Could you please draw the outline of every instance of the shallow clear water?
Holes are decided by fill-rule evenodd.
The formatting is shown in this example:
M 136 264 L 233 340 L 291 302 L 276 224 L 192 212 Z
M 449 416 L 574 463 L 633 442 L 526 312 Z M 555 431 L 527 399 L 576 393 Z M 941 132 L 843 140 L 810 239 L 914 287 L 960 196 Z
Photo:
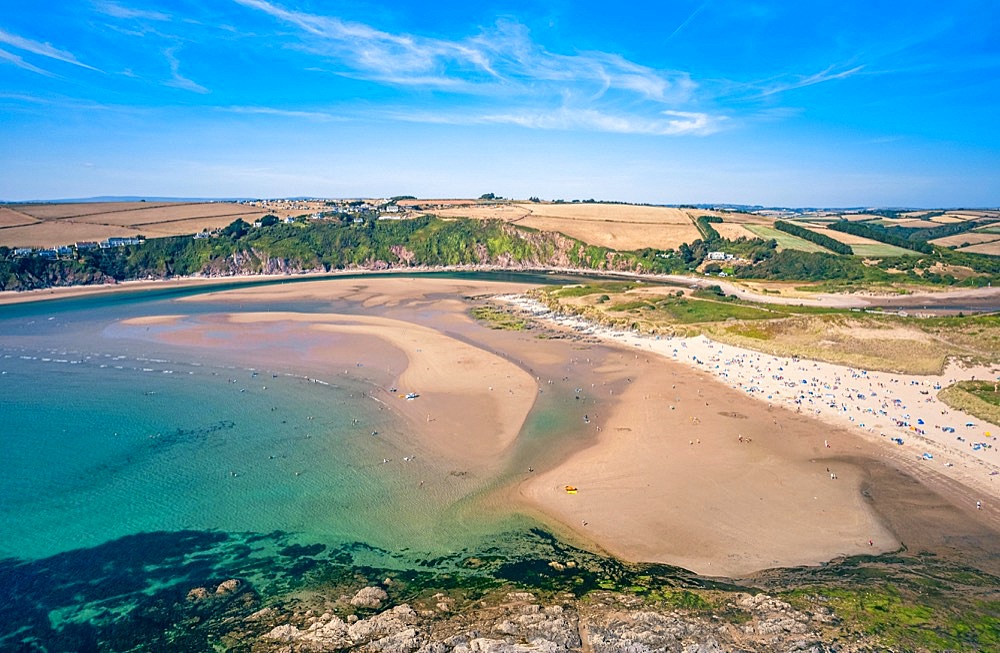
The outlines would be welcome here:
M 92 621 L 102 611 L 124 610 L 140 597 L 172 584 L 186 587 L 233 575 L 252 580 L 259 591 L 286 586 L 320 555 L 360 564 L 407 568 L 497 546 L 514 552 L 533 523 L 503 510 L 483 509 L 479 499 L 503 481 L 438 466 L 370 396 L 379 389 L 366 369 L 340 370 L 309 378 L 291 369 L 255 369 L 225 353 L 166 345 L 119 324 L 122 318 L 146 315 L 228 312 L 235 306 L 185 303 L 182 307 L 152 295 L 0 308 L 0 447 L 4 469 L 0 479 L 0 582 L 9 596 L 1 596 L 0 649 L 28 622 Z M 246 304 L 241 310 L 262 310 L 260 305 Z

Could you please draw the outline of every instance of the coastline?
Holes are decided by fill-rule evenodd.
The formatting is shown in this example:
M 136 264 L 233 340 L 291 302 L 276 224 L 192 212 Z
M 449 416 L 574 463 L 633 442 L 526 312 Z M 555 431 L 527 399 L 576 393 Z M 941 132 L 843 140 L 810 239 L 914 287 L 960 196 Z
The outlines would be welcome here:
M 513 268 L 491 265 L 469 265 L 465 266 L 422 266 L 376 270 L 360 268 L 326 272 L 310 271 L 294 274 L 283 273 L 208 277 L 198 275 L 157 279 L 128 280 L 110 284 L 62 286 L 26 291 L 0 291 L 0 305 L 35 302 L 97 294 L 165 288 L 206 287 L 236 283 L 252 283 L 256 281 L 319 280 L 358 276 L 387 277 L 434 273 L 493 272 L 579 275 L 585 277 L 627 279 L 640 282 L 661 283 L 695 288 L 718 285 L 727 293 L 743 300 L 768 304 L 786 304 L 848 309 L 920 310 L 924 304 L 939 302 L 945 303 L 990 299 L 993 309 L 1000 306 L 1000 287 L 970 288 L 928 288 L 908 294 L 864 292 L 848 294 L 832 293 L 797 293 L 791 296 L 755 291 L 748 283 L 741 284 L 713 277 L 642 273 L 565 267 Z M 922 311 L 928 314 L 949 314 L 961 309 L 939 308 Z M 990 312 L 989 306 L 975 310 Z
M 883 460 L 948 498 L 954 508 L 994 531 L 1000 530 L 1000 453 L 994 445 L 999 428 L 975 420 L 975 427 L 963 426 L 969 416 L 943 407 L 929 389 L 952 378 L 969 378 L 989 370 L 951 368 L 941 377 L 926 378 L 863 372 L 830 364 L 782 359 L 710 341 L 706 338 L 654 338 L 609 329 L 575 317 L 558 316 L 526 297 L 503 298 L 556 328 L 620 345 L 631 354 L 636 381 L 617 410 L 605 419 L 597 444 L 570 457 L 563 465 L 522 484 L 520 494 L 573 531 L 592 536 L 600 546 L 626 559 L 663 561 L 709 575 L 744 575 L 767 567 L 820 564 L 836 557 L 895 550 L 914 534 L 888 532 L 885 515 L 877 516 L 863 498 L 871 476 L 863 460 Z M 864 403 L 843 397 L 848 386 L 862 381 L 886 389 L 883 397 L 889 408 L 861 412 L 861 406 L 830 405 L 825 398 L 830 389 L 847 402 Z M 960 437 L 941 430 L 939 420 L 963 425 Z M 651 381 L 642 365 L 673 370 Z M 823 519 L 802 515 L 804 505 L 816 505 Z M 726 524 L 708 533 L 703 524 L 706 517 Z M 576 485 L 579 494 L 566 496 L 561 483 Z M 796 399 L 801 385 L 817 401 Z M 991 446 L 965 451 L 978 438 Z M 748 513 L 760 521 L 741 530 Z M 914 413 L 901 428 L 891 420 Z M 903 445 L 893 444 L 893 437 L 903 437 Z M 689 539 L 677 544 L 677 532 Z M 656 516 L 649 516 L 650 505 L 656 505 Z M 919 418 L 923 435 L 914 431 Z M 768 525 L 782 525 L 769 534 Z
M 917 535 L 893 529 L 865 494 L 873 478 L 865 462 L 883 460 L 934 486 L 934 474 L 965 469 L 959 465 L 934 470 L 896 454 L 896 450 L 851 425 L 820 421 L 821 415 L 797 414 L 776 400 L 768 401 L 713 374 L 709 365 L 678 360 L 653 345 L 677 346 L 681 339 L 659 341 L 588 325 L 554 324 L 573 337 L 543 339 L 530 332 L 491 331 L 468 317 L 469 297 L 525 291 L 531 284 L 450 279 L 415 279 L 400 275 L 366 275 L 330 284 L 325 274 L 311 283 L 240 288 L 184 298 L 181 302 L 330 301 L 330 311 L 315 313 L 218 313 L 203 325 L 187 323 L 174 309 L 160 323 L 172 344 L 194 347 L 218 344 L 197 334 L 199 327 L 241 334 L 235 351 L 262 352 L 286 365 L 337 371 L 337 366 L 368 360 L 398 392 L 372 395 L 400 417 L 423 455 L 454 461 L 454 470 L 469 470 L 489 487 L 491 477 L 500 485 L 484 501 L 502 510 L 544 515 L 543 520 L 626 560 L 674 564 L 709 576 L 744 576 L 766 568 L 821 564 L 841 556 L 894 551 Z M 518 438 L 540 394 L 549 400 L 558 395 L 575 424 L 569 434 L 535 457 Z M 972 497 L 963 477 L 942 475 L 954 485 L 936 484 L 951 504 L 933 509 L 932 518 L 965 510 Z M 705 362 L 737 354 L 716 344 L 692 341 L 682 348 Z M 985 510 L 965 517 L 997 526 L 997 501 L 987 500 Z M 308 333 L 308 345 L 290 357 L 288 334 Z M 422 395 L 411 402 L 397 395 L 408 392 Z M 575 496 L 563 490 L 569 484 L 579 487 Z M 477 442 L 468 437 L 490 431 Z

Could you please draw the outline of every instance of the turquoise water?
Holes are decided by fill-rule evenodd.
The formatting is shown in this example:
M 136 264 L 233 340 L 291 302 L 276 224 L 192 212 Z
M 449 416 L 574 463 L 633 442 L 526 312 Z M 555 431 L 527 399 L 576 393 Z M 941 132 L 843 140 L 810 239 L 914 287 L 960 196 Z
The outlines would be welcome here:
M 437 465 L 371 397 L 385 379 L 364 367 L 308 376 L 294 369 L 254 367 L 234 354 L 162 344 L 143 329 L 121 326 L 121 319 L 145 315 L 230 312 L 232 304 L 183 304 L 153 294 L 3 308 L 0 314 L 0 396 L 3 402 L 0 441 L 4 470 L 0 479 L 0 633 L 0 650 L 35 636 L 46 642 L 67 625 L 119 619 L 142 600 L 166 588 L 187 589 L 233 576 L 248 580 L 262 593 L 283 591 L 307 580 L 310 572 L 329 562 L 407 569 L 490 549 L 517 550 L 532 523 L 515 515 L 479 510 L 476 501 L 499 481 Z M 328 310 L 327 306 L 245 305 L 240 310 Z
M 0 442 L 9 469 L 0 479 L 0 523 L 6 536 L 0 542 L 0 557 L 37 558 L 139 532 L 186 529 L 237 532 L 291 531 L 304 540 L 336 544 L 360 540 L 377 547 L 425 549 L 430 555 L 450 550 L 467 526 L 446 523 L 450 504 L 476 488 L 476 479 L 452 475 L 422 457 L 407 462 L 413 444 L 367 394 L 377 390 L 362 368 L 348 376 L 331 371 L 325 379 L 307 378 L 288 370 L 259 370 L 222 359 L 205 360 L 205 350 L 185 350 L 133 338 L 113 320 L 76 320 L 61 316 L 34 324 L 29 336 L 5 336 L 0 351 L 0 393 L 7 398 Z M 74 332 L 68 339 L 60 325 L 70 325 Z M 137 312 L 171 308 L 150 305 Z

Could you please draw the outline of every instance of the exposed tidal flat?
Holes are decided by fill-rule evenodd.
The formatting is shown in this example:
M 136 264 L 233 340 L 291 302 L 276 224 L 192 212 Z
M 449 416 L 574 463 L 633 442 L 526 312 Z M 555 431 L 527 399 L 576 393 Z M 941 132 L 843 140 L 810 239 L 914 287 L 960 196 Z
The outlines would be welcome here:
M 398 628 L 432 632 L 431 616 L 539 601 L 577 615 L 570 599 L 599 588 L 675 608 L 760 615 L 736 590 L 785 592 L 785 598 L 820 615 L 810 592 L 824 594 L 830 606 L 863 590 L 897 618 L 920 591 L 963 592 L 992 620 L 996 611 L 997 537 L 989 525 L 849 433 L 837 433 L 836 455 L 814 445 L 826 427 L 806 418 L 789 418 L 779 433 L 767 408 L 669 363 L 646 359 L 625 348 L 555 333 L 492 331 L 467 316 L 475 297 L 519 290 L 515 283 L 401 279 L 339 280 L 127 302 L 62 304 L 3 312 L 0 324 L 5 419 L 2 435 L 8 470 L 1 478 L 3 647 L 56 650 L 127 650 L 146 647 L 204 650 L 213 640 L 228 648 L 289 644 L 267 635 L 283 625 L 306 629 L 323 611 L 367 623 L 383 614 L 339 600 L 339 594 L 377 583 L 397 606 L 405 601 L 419 608 L 413 617 L 399 611 Z M 605 469 L 597 476 L 564 464 L 611 434 L 649 459 L 641 468 Z M 714 402 L 696 426 L 655 423 L 648 397 L 673 385 L 670 400 L 686 406 Z M 700 576 L 674 567 L 627 563 L 603 553 L 588 531 L 591 519 L 602 535 L 619 533 L 623 560 L 671 562 L 695 569 L 712 561 L 725 571 Z M 581 509 L 607 489 L 627 493 L 622 519 L 646 515 L 645 521 L 604 524 Z M 827 641 L 829 623 L 795 618 L 787 602 L 793 631 L 810 641 Z M 640 431 L 679 439 L 668 464 L 655 464 L 662 451 L 635 440 Z M 643 480 L 667 472 L 677 479 L 666 496 L 644 488 Z M 945 612 L 916 626 L 934 632 L 958 626 Z M 505 597 L 507 583 L 534 589 L 537 598 Z M 798 494 L 822 491 L 823 508 L 801 505 Z M 733 447 L 735 429 L 753 436 L 754 446 Z M 633 556 L 636 541 L 664 558 Z M 821 470 L 832 463 L 841 474 L 836 484 Z M 577 501 L 569 510 L 551 510 L 554 502 Z M 570 482 L 582 485 L 576 496 L 562 490 Z M 583 523 L 559 518 L 561 514 L 582 515 Z M 481 629 L 499 628 L 484 614 Z M 520 606 L 503 618 L 518 623 Z

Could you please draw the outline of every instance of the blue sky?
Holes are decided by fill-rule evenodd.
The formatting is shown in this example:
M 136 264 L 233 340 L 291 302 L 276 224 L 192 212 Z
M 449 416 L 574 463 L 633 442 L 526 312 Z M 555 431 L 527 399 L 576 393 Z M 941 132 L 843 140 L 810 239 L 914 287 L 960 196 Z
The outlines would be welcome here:
M 655 203 L 717 202 L 795 206 L 1000 206 L 1000 2 L 992 0 L 909 1 L 664 0 L 659 3 L 549 0 L 398 2 L 311 0 L 0 0 L 0 199 L 14 200 L 121 195 L 189 197 L 374 196 L 467 197 L 493 192 L 506 197 L 589 198 Z

